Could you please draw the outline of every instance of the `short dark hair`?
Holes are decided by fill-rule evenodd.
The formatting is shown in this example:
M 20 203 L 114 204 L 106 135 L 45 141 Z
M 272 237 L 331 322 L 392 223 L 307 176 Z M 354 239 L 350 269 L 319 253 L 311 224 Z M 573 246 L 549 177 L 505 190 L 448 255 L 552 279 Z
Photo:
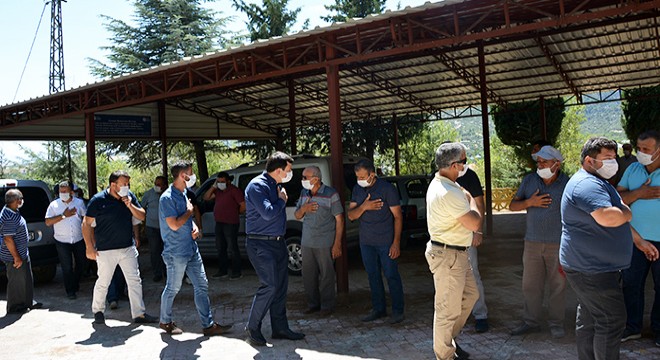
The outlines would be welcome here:
M 165 182 L 167 185 L 167 177 L 162 175 L 160 175 L 155 178 L 155 181 L 161 180 Z
M 121 177 L 125 177 L 129 179 L 130 179 L 129 173 L 123 170 L 118 170 L 113 172 L 112 172 L 109 177 L 109 183 L 113 183 L 118 181 L 117 180 Z
M 615 141 L 602 137 L 594 137 L 587 140 L 582 149 L 581 154 L 581 164 L 585 161 L 586 156 L 590 156 L 590 157 L 595 159 L 600 152 L 603 148 L 611 150 L 616 153 L 617 149 L 617 145 Z
M 633 146 L 632 148 L 632 144 L 628 143 L 626 143 L 622 145 L 623 150 L 624 149 L 628 149 L 632 150 Z
M 174 179 L 176 179 L 182 171 L 184 171 L 192 167 L 192 162 L 187 160 L 178 160 L 172 165 L 171 170 L 171 174 Z
M 217 174 L 217 178 L 222 178 L 226 180 L 231 182 L 233 180 L 233 176 L 232 176 L 227 173 L 228 172 L 222 171 Z
M 656 141 L 656 145 L 657 147 L 660 143 L 660 134 L 658 131 L 654 130 L 649 130 L 642 133 L 638 136 L 638 140 L 646 140 L 651 138 L 655 140 Z
M 287 154 L 283 152 L 277 151 L 268 157 L 266 161 L 266 172 L 270 173 L 278 169 L 285 169 L 288 164 L 292 164 L 294 161 L 292 157 Z
M 375 167 L 372 161 L 367 159 L 360 159 L 354 166 L 354 171 L 356 172 L 362 169 L 364 169 L 371 173 L 375 173 Z

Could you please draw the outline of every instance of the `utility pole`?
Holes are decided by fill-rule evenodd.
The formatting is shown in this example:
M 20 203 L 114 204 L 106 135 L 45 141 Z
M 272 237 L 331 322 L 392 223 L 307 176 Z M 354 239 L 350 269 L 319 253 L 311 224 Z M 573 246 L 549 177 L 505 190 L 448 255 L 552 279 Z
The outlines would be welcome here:
M 63 0 L 51 0 L 51 34 L 50 39 L 51 41 L 50 52 L 49 94 L 53 94 L 65 90 L 64 62 L 63 49 L 62 26 L 62 10 L 61 5 Z

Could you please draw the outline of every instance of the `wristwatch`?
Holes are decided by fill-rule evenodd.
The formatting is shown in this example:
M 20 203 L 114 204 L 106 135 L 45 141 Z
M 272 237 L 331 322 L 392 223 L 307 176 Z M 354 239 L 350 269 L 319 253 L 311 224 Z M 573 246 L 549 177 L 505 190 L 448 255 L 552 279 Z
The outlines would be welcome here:
M 66 219 L 66 215 L 64 214 L 62 214 L 61 217 L 62 220 Z

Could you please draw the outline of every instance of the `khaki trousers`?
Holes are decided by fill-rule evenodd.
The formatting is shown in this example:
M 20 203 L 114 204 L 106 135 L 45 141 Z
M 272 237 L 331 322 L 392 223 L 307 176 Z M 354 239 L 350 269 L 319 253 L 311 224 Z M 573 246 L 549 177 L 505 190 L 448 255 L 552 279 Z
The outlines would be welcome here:
M 523 257 L 523 275 L 522 288 L 524 300 L 524 312 L 523 319 L 529 326 L 539 326 L 542 318 L 542 308 L 546 283 L 548 287 L 548 325 L 563 327 L 565 315 L 565 299 L 566 275 L 560 270 L 559 259 L 559 243 L 545 243 L 525 241 Z
M 429 241 L 425 254 L 430 270 L 433 275 L 435 289 L 433 333 L 433 347 L 437 360 L 454 359 L 455 349 L 454 339 L 461 331 L 479 295 L 474 276 L 470 264 L 468 252 L 449 249 L 433 245 Z

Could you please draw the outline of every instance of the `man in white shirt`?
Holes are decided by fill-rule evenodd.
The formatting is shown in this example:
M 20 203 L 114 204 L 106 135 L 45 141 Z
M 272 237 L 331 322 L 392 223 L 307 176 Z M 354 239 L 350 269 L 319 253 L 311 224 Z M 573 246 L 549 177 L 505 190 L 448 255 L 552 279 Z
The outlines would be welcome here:
M 59 183 L 59 197 L 51 202 L 47 210 L 45 217 L 45 225 L 54 227 L 54 236 L 59 259 L 62 269 L 66 292 L 69 299 L 75 299 L 79 287 L 79 283 L 86 260 L 85 253 L 86 249 L 82 234 L 81 226 L 83 217 L 86 213 L 86 208 L 82 199 L 75 197 L 72 183 L 66 181 Z

